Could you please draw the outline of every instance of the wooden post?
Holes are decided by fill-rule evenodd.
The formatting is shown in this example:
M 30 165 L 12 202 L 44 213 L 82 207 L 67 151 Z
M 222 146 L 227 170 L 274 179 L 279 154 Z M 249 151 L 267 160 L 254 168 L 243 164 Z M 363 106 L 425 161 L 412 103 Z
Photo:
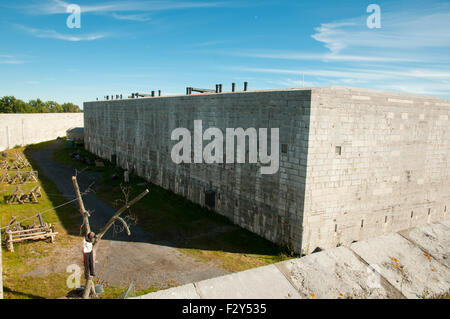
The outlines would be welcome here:
M 87 280 L 84 292 L 83 293 L 83 299 L 88 299 L 90 295 L 91 291 L 95 297 L 96 296 L 94 283 L 93 282 L 93 276 L 89 276 L 89 277 Z
M 95 255 L 98 245 L 102 238 L 113 224 L 117 220 L 118 220 L 120 215 L 134 204 L 144 197 L 144 196 L 150 192 L 147 188 L 146 190 L 139 195 L 130 202 L 125 205 L 121 208 L 112 216 L 108 222 L 99 233 L 96 237 L 93 247 L 92 253 Z M 95 287 L 93 283 L 93 277 L 89 275 L 83 294 L 83 299 L 88 299 L 91 292 L 96 295 L 95 291 Z M 95 257 L 94 258 L 94 265 L 95 263 Z M 128 232 L 129 234 L 129 229 Z
M 96 237 L 93 247 L 92 254 L 93 252 L 93 261 L 95 265 L 95 258 L 96 250 L 101 239 L 122 213 L 146 195 L 149 191 L 147 189 L 139 195 L 134 199 L 118 210 L 111 218 Z M 81 214 L 83 218 L 83 222 L 85 226 L 85 236 L 90 232 L 89 217 L 90 217 L 89 213 L 85 210 L 82 198 L 79 189 L 77 181 L 75 176 L 73 176 L 72 179 L 79 205 Z M 95 286 L 93 282 L 93 276 L 88 276 L 87 280 L 83 294 L 83 299 L 88 299 L 91 293 L 95 296 Z
M 3 299 L 3 290 L 2 273 L 2 257 L 1 240 L 1 230 L 0 232 L 0 300 Z M 0 231 L 1 229 L 1 223 L 0 225 Z
M 9 229 L 7 232 L 7 250 L 11 252 L 14 252 L 13 244 L 12 239 L 12 233 Z
M 90 216 L 89 214 L 85 209 L 84 204 L 82 200 L 78 185 L 77 180 L 75 176 L 73 176 L 72 179 L 80 210 L 80 212 L 83 218 L 83 223 L 85 227 L 85 235 L 87 235 L 90 231 L 90 227 L 88 217 Z

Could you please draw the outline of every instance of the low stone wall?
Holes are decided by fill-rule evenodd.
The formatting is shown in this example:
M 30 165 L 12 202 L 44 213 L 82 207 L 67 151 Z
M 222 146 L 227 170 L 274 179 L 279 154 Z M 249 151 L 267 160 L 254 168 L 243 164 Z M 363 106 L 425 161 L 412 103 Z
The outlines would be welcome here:
M 84 113 L 41 113 L 39 114 L 0 114 L 0 151 L 14 147 L 43 142 L 65 136 L 67 130 L 79 127 L 84 127 Z

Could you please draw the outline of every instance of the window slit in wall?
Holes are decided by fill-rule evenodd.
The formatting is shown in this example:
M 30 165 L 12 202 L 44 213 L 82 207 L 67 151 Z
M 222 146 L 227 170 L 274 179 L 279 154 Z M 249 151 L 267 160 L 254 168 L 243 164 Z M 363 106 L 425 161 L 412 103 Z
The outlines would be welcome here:
M 365 227 L 364 226 L 364 220 L 361 220 L 361 228 Z
M 341 155 L 342 146 L 341 148 L 341 146 L 337 146 L 336 145 L 335 150 L 336 155 Z
M 428 215 L 432 214 L 431 213 L 431 208 L 429 208 L 428 211 Z
M 287 154 L 288 150 L 287 144 L 282 144 L 282 150 L 281 148 L 282 153 Z
M 413 218 L 413 211 L 411 211 L 411 218 Z
M 384 222 L 387 223 L 388 217 L 386 215 L 385 218 Z
M 335 224 L 335 228 L 334 231 L 336 234 L 337 230 L 337 224 Z

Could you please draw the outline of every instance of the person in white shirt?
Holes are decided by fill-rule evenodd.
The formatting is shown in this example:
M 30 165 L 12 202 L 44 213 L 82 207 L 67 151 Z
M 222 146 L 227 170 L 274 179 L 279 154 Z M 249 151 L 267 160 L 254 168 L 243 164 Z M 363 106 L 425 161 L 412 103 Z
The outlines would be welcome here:
M 95 239 L 95 233 L 91 232 L 83 239 L 83 258 L 84 262 L 85 274 L 86 280 L 87 278 L 88 280 L 89 276 L 95 276 L 93 252 L 93 243 Z
M 129 183 L 129 174 L 128 170 L 125 170 L 124 173 L 124 181 L 125 183 Z

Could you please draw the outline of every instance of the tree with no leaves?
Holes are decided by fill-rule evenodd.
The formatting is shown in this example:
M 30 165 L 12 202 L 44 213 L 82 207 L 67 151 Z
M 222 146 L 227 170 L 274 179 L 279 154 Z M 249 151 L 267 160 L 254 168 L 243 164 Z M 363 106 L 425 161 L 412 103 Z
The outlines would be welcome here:
M 129 235 L 131 234 L 127 224 L 120 216 L 124 212 L 141 199 L 150 192 L 146 189 L 146 190 L 132 200 L 130 202 L 126 201 L 125 205 L 117 211 L 115 213 L 106 224 L 98 234 L 94 237 L 92 245 L 93 262 L 95 263 L 95 254 L 99 244 L 102 238 L 113 224 L 117 221 L 121 222 Z M 79 189 L 76 177 L 73 175 L 72 179 L 78 201 L 80 212 L 83 218 L 83 222 L 82 227 L 84 230 L 84 235 L 86 236 L 91 233 L 89 221 L 90 214 L 85 209 L 81 195 Z M 88 299 L 91 292 L 95 295 L 95 290 L 93 282 L 93 276 L 87 276 L 87 281 L 83 295 L 83 299 Z

